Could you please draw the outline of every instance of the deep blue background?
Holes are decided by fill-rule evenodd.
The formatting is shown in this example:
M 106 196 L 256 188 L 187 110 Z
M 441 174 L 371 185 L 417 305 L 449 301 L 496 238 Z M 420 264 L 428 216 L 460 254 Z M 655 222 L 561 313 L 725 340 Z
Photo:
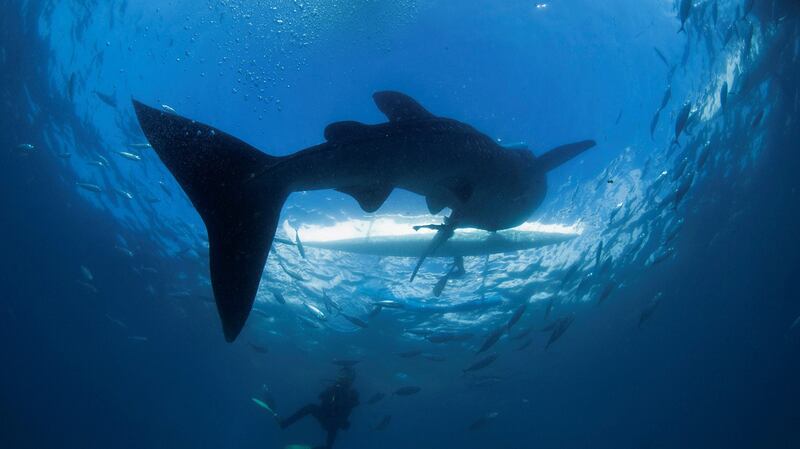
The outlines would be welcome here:
M 284 434 L 249 399 L 263 382 L 272 386 L 283 410 L 313 399 L 333 369 L 313 354 L 272 347 L 275 358 L 257 359 L 244 344 L 226 345 L 216 327 L 214 307 L 200 299 L 177 307 L 164 299 L 170 274 L 203 269 L 179 258 L 166 256 L 148 231 L 130 230 L 113 210 L 99 208 L 72 186 L 82 176 L 47 153 L 43 129 L 54 124 L 74 130 L 78 147 L 100 148 L 133 133 L 91 94 L 92 89 L 117 93 L 120 112 L 129 118 L 127 96 L 171 104 L 183 114 L 215 124 L 271 152 L 283 154 L 320 141 L 324 124 L 341 118 L 380 122 L 369 93 L 385 87 L 409 92 L 438 114 L 461 118 L 495 137 L 529 142 L 535 152 L 574 138 L 595 136 L 601 144 L 583 163 L 553 174 L 551 185 L 595 175 L 626 146 L 663 151 L 667 137 L 650 144 L 647 126 L 666 84 L 663 64 L 653 56 L 653 44 L 677 61 L 685 45 L 670 4 L 631 1 L 602 7 L 590 2 L 553 2 L 547 16 L 535 14 L 530 3 L 478 1 L 417 5 L 414 13 L 354 14 L 344 23 L 314 28 L 320 37 L 307 49 L 283 54 L 291 72 L 267 91 L 281 99 L 281 107 L 253 105 L 257 87 L 239 87 L 235 68 L 218 69 L 216 61 L 226 53 L 244 66 L 255 44 L 276 49 L 272 41 L 250 38 L 248 50 L 235 44 L 244 22 L 228 16 L 212 27 L 203 6 L 187 13 L 175 2 L 150 15 L 152 5 L 106 6 L 83 2 L 94 18 L 75 2 L 73 28 L 86 33 L 52 42 L 46 29 L 70 19 L 69 15 L 48 16 L 50 2 L 5 3 L 0 20 L 0 43 L 6 55 L 0 74 L 0 358 L 0 446 L 9 448 L 278 447 L 292 440 L 312 442 L 320 437 L 312 422 Z M 602 307 L 587 307 L 558 347 L 516 354 L 502 369 L 509 380 L 489 390 L 447 388 L 459 375 L 431 374 L 443 388 L 386 406 L 394 421 L 386 433 L 368 431 L 375 418 L 365 406 L 355 412 L 353 429 L 343 434 L 337 447 L 612 448 L 710 447 L 797 447 L 800 442 L 800 329 L 789 327 L 800 313 L 797 269 L 800 265 L 797 98 L 799 68 L 796 51 L 781 67 L 782 93 L 762 96 L 763 104 L 739 104 L 732 117 L 768 109 L 759 153 L 742 178 L 730 179 L 722 168 L 709 172 L 680 213 L 687 222 L 676 245 L 679 257 L 628 280 L 629 288 Z M 113 249 L 121 232 L 137 250 L 137 265 L 157 267 L 160 275 L 146 284 Z M 641 297 L 662 290 L 666 299 L 647 326 L 636 328 Z M 704 87 L 691 74 L 703 65 L 696 61 L 679 70 L 674 90 L 698 96 Z M 749 121 L 729 119 L 721 143 L 743 146 Z M 64 93 L 66 51 L 82 81 L 74 103 Z M 99 295 L 87 296 L 76 283 L 79 265 L 93 266 Z M 106 316 L 119 317 L 150 340 L 144 345 L 126 339 Z M 481 432 L 467 432 L 467 424 L 492 408 L 502 416 Z M 114 32 L 98 37 L 93 22 L 110 8 Z M 784 5 L 792 41 L 798 39 L 796 11 Z M 420 199 L 400 195 L 388 207 L 422 206 Z M 23 157 L 14 149 L 21 142 L 35 143 L 38 151 Z M 86 70 L 86 60 L 103 53 L 102 70 Z M 196 221 L 185 203 L 177 211 Z

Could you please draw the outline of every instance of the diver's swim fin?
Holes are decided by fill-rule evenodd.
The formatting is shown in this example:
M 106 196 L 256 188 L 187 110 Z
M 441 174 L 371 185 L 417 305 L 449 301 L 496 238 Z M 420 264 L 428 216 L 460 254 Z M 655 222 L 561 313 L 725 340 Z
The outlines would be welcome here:
M 549 171 L 556 168 L 566 162 L 583 152 L 595 146 L 596 142 L 593 140 L 586 140 L 564 145 L 554 148 L 547 152 L 537 157 L 536 162 L 544 171 Z
M 270 156 L 231 136 L 204 124 L 152 108 L 134 100 L 133 104 L 142 130 L 155 151 L 186 193 L 206 225 L 209 240 L 210 272 L 214 294 L 226 341 L 233 342 L 240 333 L 251 310 L 266 260 L 276 229 L 280 212 L 289 192 L 286 183 L 269 175 L 269 168 L 281 159 Z M 265 174 L 255 180 L 256 172 Z

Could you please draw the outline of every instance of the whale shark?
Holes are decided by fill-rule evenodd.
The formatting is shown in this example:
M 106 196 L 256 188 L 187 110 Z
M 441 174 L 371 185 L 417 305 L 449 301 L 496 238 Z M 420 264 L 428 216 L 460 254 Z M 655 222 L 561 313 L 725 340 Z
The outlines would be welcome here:
M 395 91 L 380 91 L 373 95 L 375 105 L 389 118 L 386 123 L 368 124 L 352 121 L 330 123 L 324 130 L 325 142 L 285 156 L 269 155 L 214 127 L 132 100 L 142 131 L 154 150 L 187 195 L 208 229 L 209 265 L 213 291 L 225 338 L 231 343 L 239 335 L 250 313 L 285 200 L 291 192 L 332 189 L 351 195 L 365 212 L 376 212 L 395 188 L 407 190 L 425 197 L 429 213 L 436 214 L 448 207 L 452 212 L 442 225 L 430 225 L 437 230 L 426 253 L 432 252 L 452 235 L 456 228 L 468 227 L 490 231 L 512 228 L 523 223 L 541 204 L 547 191 L 546 173 L 595 145 L 593 140 L 585 140 L 555 148 L 539 156 L 520 148 L 504 148 L 493 139 L 465 123 L 432 114 L 411 97 Z M 423 254 L 414 270 L 415 274 L 427 254 Z

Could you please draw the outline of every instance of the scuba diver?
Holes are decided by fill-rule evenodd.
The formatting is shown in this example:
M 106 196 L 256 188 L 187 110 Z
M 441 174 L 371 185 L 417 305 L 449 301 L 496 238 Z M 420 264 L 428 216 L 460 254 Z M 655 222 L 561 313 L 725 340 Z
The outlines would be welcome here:
M 281 429 L 287 428 L 308 415 L 312 415 L 319 423 L 327 433 L 326 444 L 318 448 L 331 449 L 339 429 L 347 430 L 350 425 L 348 418 L 353 408 L 359 405 L 358 393 L 352 386 L 355 376 L 353 369 L 345 368 L 340 373 L 335 383 L 319 394 L 320 404 L 309 404 L 301 408 L 285 419 L 278 419 Z

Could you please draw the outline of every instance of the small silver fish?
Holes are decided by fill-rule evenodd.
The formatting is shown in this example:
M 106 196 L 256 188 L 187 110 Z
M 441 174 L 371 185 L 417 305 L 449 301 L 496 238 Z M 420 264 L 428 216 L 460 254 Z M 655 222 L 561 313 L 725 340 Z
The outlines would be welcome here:
M 100 193 L 103 191 L 102 190 L 98 185 L 94 184 L 80 182 L 76 182 L 76 186 L 95 193 Z
M 316 317 L 318 319 L 324 322 L 327 318 L 324 312 L 314 305 L 308 303 L 304 303 L 304 304 L 308 310 L 309 309 Z
M 368 328 L 368 323 L 367 323 L 359 318 L 342 313 L 341 316 L 348 320 L 351 323 L 356 326 L 360 328 Z
M 135 161 L 141 161 L 142 157 L 136 154 L 124 151 L 119 151 L 118 154 L 123 157 L 130 160 Z
M 97 288 L 93 285 L 87 282 L 82 281 L 80 280 L 76 280 L 75 282 L 84 289 L 88 292 L 93 294 L 97 294 L 98 292 Z
M 122 321 L 113 317 L 108 314 L 105 314 L 106 318 L 113 323 L 121 328 L 126 329 L 129 327 Z
M 678 17 L 681 23 L 681 26 L 677 33 L 685 32 L 685 25 L 691 14 L 693 3 L 692 5 L 692 0 L 682 0 L 679 7 L 679 12 Z
M 178 113 L 176 111 L 176 110 L 168 105 L 162 103 L 161 108 L 167 112 L 174 114 Z
M 80 268 L 81 273 L 84 278 L 88 281 L 93 281 L 93 275 L 91 271 L 85 266 L 81 265 Z
M 134 198 L 133 194 L 127 191 L 120 189 L 115 189 L 116 193 L 128 199 L 132 199 Z
M 131 258 L 134 256 L 134 253 L 130 250 L 126 248 L 119 245 L 115 245 L 114 248 L 116 250 L 125 256 Z

